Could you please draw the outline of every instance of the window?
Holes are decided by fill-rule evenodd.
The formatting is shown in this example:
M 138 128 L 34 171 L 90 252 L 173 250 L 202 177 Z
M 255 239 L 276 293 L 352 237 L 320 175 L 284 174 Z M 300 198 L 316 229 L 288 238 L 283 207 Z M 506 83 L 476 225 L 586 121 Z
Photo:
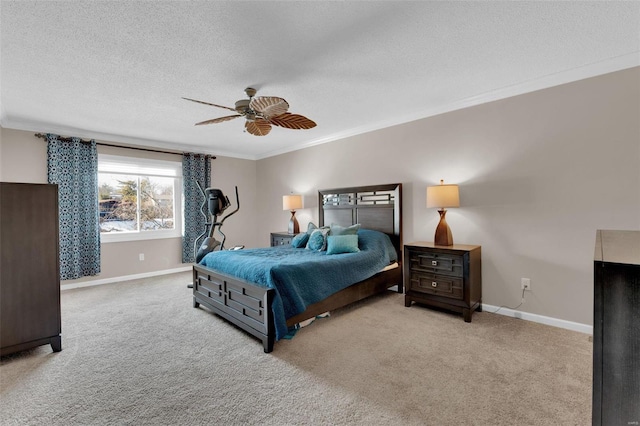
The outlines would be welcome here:
M 182 231 L 182 163 L 176 162 L 99 154 L 98 165 L 99 207 L 101 242 L 110 242 L 179 237 Z

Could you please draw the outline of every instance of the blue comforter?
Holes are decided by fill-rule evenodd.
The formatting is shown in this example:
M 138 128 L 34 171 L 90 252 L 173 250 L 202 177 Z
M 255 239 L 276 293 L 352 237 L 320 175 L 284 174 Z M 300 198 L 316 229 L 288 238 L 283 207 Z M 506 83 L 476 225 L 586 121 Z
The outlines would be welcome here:
M 301 313 L 310 305 L 320 301 L 349 286 L 372 276 L 397 259 L 395 248 L 386 234 L 376 231 L 361 229 L 358 234 L 360 252 L 328 255 L 326 251 L 318 252 L 301 248 L 279 247 L 213 252 L 206 255 L 199 264 L 223 273 L 241 278 L 258 285 L 276 290 L 273 306 L 277 341 L 288 334 L 286 319 Z

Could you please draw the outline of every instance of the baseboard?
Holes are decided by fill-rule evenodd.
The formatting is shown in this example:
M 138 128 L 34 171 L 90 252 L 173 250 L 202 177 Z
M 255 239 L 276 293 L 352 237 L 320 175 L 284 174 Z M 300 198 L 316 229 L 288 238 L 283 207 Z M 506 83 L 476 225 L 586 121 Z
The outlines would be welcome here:
M 61 285 L 61 291 L 73 289 L 120 282 L 163 275 L 181 272 L 192 271 L 192 265 L 170 269 L 137 274 L 115 277 L 81 282 Z
M 525 320 L 552 326 L 562 328 L 587 334 L 593 334 L 593 327 L 589 325 L 575 322 L 568 321 L 531 313 L 514 310 L 507 308 L 501 308 L 498 306 L 489 305 L 484 303 L 482 305 L 483 312 L 495 313 L 497 314 Z

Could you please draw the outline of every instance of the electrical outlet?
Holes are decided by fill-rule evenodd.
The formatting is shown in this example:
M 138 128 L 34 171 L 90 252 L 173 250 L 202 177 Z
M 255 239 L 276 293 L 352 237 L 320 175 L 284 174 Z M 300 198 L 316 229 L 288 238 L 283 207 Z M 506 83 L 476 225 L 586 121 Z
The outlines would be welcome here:
M 526 291 L 531 291 L 531 280 L 528 278 L 521 278 L 521 288 Z
M 139 255 L 139 259 L 140 261 L 144 261 L 145 258 L 144 253 L 140 253 Z

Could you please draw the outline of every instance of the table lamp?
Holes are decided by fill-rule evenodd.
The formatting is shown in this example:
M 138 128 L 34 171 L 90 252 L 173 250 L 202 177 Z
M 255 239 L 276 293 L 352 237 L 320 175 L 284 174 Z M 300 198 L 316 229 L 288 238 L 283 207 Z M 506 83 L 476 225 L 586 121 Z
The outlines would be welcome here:
M 288 229 L 288 234 L 295 234 L 299 233 L 299 225 L 297 220 L 295 217 L 295 210 L 303 207 L 302 199 L 302 195 L 284 195 L 283 198 L 283 210 L 289 210 L 291 213 L 291 218 L 289 222 Z
M 451 231 L 445 219 L 446 212 L 445 208 L 450 207 L 459 207 L 459 192 L 458 185 L 444 184 L 442 179 L 439 185 L 427 187 L 426 198 L 426 208 L 439 208 L 440 219 L 435 232 L 434 243 L 437 245 L 448 246 L 453 245 L 453 240 Z

